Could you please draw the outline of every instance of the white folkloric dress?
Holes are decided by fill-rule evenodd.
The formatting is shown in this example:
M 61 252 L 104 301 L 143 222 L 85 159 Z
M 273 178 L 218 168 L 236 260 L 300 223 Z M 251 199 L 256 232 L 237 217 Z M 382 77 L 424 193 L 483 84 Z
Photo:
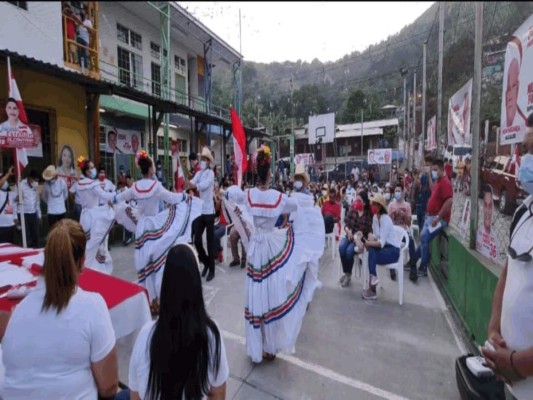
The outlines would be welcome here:
M 147 289 L 151 301 L 159 297 L 164 267 L 168 251 L 176 244 L 190 242 L 192 222 L 201 215 L 202 201 L 194 197 L 185 202 L 187 195 L 183 193 L 174 193 L 165 189 L 160 182 L 149 179 L 141 179 L 132 186 L 116 196 L 116 200 L 119 204 L 115 206 L 117 214 L 117 222 L 136 234 L 135 247 L 135 264 L 139 283 Z M 159 211 L 160 200 L 168 205 L 164 210 Z M 137 203 L 136 208 L 123 202 L 133 200 Z
M 76 188 L 82 208 L 80 219 L 80 223 L 87 237 L 85 265 L 89 268 L 94 269 L 107 274 L 111 274 L 113 267 L 111 256 L 108 249 L 108 235 L 114 223 L 115 213 L 112 207 L 107 204 L 99 206 L 99 200 L 108 201 L 113 199 L 115 193 L 107 193 L 102 190 L 100 182 L 83 176 L 76 184 Z
M 230 205 L 226 208 L 232 216 L 236 228 L 247 226 L 249 231 L 247 253 L 247 272 L 245 312 L 247 347 L 247 352 L 253 362 L 261 362 L 263 352 L 275 354 L 281 351 L 293 352 L 308 303 L 311 301 L 315 289 L 321 285 L 314 274 L 301 265 L 306 258 L 296 253 L 298 248 L 304 249 L 304 245 L 298 244 L 293 227 L 278 229 L 275 225 L 280 215 L 286 213 L 296 212 L 298 208 L 297 201 L 275 190 L 262 191 L 255 188 L 242 192 L 236 185 L 227 190 L 226 199 Z M 248 214 L 253 220 L 253 226 L 248 226 L 242 214 Z M 244 212 L 240 214 L 238 208 L 231 207 L 232 203 L 244 204 Z M 247 236 L 245 230 L 241 233 L 241 239 Z

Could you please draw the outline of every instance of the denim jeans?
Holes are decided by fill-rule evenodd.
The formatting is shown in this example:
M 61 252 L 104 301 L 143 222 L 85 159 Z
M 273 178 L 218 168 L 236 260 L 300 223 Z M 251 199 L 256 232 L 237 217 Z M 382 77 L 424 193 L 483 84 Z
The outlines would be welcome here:
M 215 240 L 215 249 L 217 253 L 221 248 L 221 239 L 226 233 L 226 226 L 224 225 L 219 224 L 215 226 L 214 234 Z
M 353 269 L 355 249 L 355 243 L 350 241 L 345 237 L 341 241 L 339 248 L 339 252 L 343 270 L 343 272 L 347 274 L 351 274 Z
M 389 244 L 387 244 L 382 248 L 378 249 L 373 247 L 369 248 L 368 253 L 368 263 L 370 275 L 377 276 L 376 268 L 377 264 L 391 264 L 397 262 L 399 258 L 400 254 L 400 249 Z
M 422 271 L 426 271 L 430 256 L 430 244 L 433 239 L 438 236 L 443 229 L 448 225 L 444 220 L 440 220 L 439 227 L 430 234 L 429 229 L 435 216 L 426 216 L 424 221 L 424 225 L 420 235 L 420 244 L 416 250 L 414 256 L 411 256 L 411 268 L 416 268 L 417 259 L 421 259 L 420 270 Z
M 80 66 L 83 68 L 87 69 L 88 67 L 88 50 L 83 47 L 78 47 L 78 57 L 80 62 Z M 78 37 L 77 39 L 77 43 L 82 46 L 88 46 L 88 43 L 83 40 L 82 38 Z

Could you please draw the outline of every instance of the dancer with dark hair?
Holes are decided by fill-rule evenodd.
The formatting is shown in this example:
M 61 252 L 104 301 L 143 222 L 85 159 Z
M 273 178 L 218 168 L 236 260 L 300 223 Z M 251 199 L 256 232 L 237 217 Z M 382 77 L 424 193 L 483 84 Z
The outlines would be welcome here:
M 113 267 L 111 256 L 108 249 L 108 235 L 114 222 L 115 214 L 113 209 L 109 204 L 99 205 L 100 199 L 109 203 L 114 198 L 114 193 L 106 193 L 101 187 L 100 182 L 96 179 L 97 173 L 94 163 L 90 160 L 86 159 L 83 156 L 78 159 L 78 166 L 81 171 L 81 178 L 70 188 L 72 193 L 78 194 L 82 208 L 80 218 L 80 222 L 87 237 L 86 259 L 85 263 L 87 267 L 98 270 L 107 274 L 111 274 Z
M 251 215 L 253 222 L 249 225 L 250 233 L 243 229 L 239 232 L 241 239 L 247 246 L 247 289 L 245 310 L 246 326 L 247 353 L 255 363 L 265 360 L 272 360 L 279 351 L 293 351 L 307 306 L 312 299 L 314 291 L 320 284 L 315 275 L 302 266 L 306 259 L 295 243 L 295 235 L 291 225 L 287 228 L 276 229 L 275 225 L 280 215 L 298 211 L 298 201 L 270 188 L 270 149 L 263 145 L 257 155 L 257 170 L 259 181 L 257 187 L 241 191 L 239 187 L 233 186 L 228 189 L 226 198 L 231 202 L 243 204 L 247 214 Z M 238 230 L 243 224 L 235 223 Z
M 229 370 L 224 343 L 217 325 L 207 314 L 203 298 L 198 259 L 192 247 L 187 244 L 178 244 L 169 251 L 162 279 L 160 313 L 157 320 L 147 323 L 141 331 L 136 341 L 131 358 L 129 372 L 129 384 L 131 391 L 131 399 L 200 399 L 207 395 L 211 399 L 220 400 L 225 398 L 227 381 L 229 377 Z
M 201 214 L 202 201 L 184 193 L 173 193 L 165 189 L 155 177 L 155 167 L 153 161 L 143 149 L 138 155 L 137 163 L 144 178 L 116 196 L 115 202 L 120 204 L 115 207 L 117 214 L 117 221 L 127 229 L 135 233 L 135 265 L 138 275 L 139 283 L 147 289 L 152 306 L 152 311 L 156 314 L 158 307 L 158 301 L 163 273 L 163 267 L 169 250 L 178 243 L 186 243 L 190 237 L 192 221 Z M 166 203 L 171 206 L 159 212 L 159 201 Z M 133 200 L 138 204 L 136 208 L 124 202 Z

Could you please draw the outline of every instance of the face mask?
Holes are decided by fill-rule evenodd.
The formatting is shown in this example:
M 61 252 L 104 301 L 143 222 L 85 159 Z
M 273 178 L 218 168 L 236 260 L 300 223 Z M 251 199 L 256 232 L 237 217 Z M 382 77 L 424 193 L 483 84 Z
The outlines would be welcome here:
M 302 189 L 303 185 L 303 182 L 299 181 L 295 181 L 297 182 L 294 182 L 294 189 L 298 191 Z
M 97 172 L 95 168 L 91 168 L 90 171 L 90 175 L 91 179 L 95 179 L 97 175 Z
M 433 180 L 436 181 L 438 178 L 438 172 L 433 170 L 432 169 L 431 175 Z
M 9 186 L 8 182 L 6 181 L 5 181 L 1 188 L 1 190 L 6 191 L 8 190 Z
M 104 181 L 106 176 L 104 173 L 100 173 L 98 177 L 100 181 Z
M 327 195 L 327 191 L 324 190 L 320 193 L 322 193 L 322 196 L 326 196 Z
M 391 194 L 389 193 L 385 193 L 385 194 L 384 196 L 387 201 L 389 201 L 391 198 Z
M 355 201 L 354 205 L 354 209 L 357 211 L 361 211 L 363 210 L 363 206 L 364 206 L 362 201 L 358 200 L 356 201 Z
M 206 169 L 207 165 L 207 164 L 205 161 L 201 161 L 200 163 L 200 167 L 202 171 Z
M 395 192 L 394 196 L 397 201 L 399 201 L 401 198 L 401 192 Z
M 518 179 L 526 192 L 533 195 L 533 155 L 527 153 L 521 160 L 521 164 L 518 173 Z
M 371 211 L 372 215 L 376 215 L 378 213 L 379 209 L 380 208 L 376 205 L 372 205 L 371 207 Z

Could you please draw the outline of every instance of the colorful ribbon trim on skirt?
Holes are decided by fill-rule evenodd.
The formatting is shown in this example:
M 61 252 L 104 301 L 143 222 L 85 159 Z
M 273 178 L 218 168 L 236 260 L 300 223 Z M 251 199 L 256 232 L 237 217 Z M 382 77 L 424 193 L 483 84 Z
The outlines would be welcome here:
M 266 326 L 270 323 L 278 320 L 282 318 L 288 314 L 294 307 L 298 302 L 302 293 L 305 279 L 306 273 L 304 273 L 300 281 L 291 295 L 287 299 L 284 303 L 261 316 L 256 316 L 251 313 L 247 307 L 245 309 L 245 318 L 248 322 L 255 329 L 259 329 L 263 322 Z
M 138 282 L 143 283 L 146 279 L 149 276 L 153 273 L 157 273 L 165 262 L 166 262 L 166 258 L 169 251 L 174 245 L 175 241 L 184 234 L 188 226 L 191 212 L 192 204 L 190 201 L 187 206 L 186 213 L 183 224 L 175 238 L 170 246 L 162 252 L 162 254 L 155 260 L 151 261 L 143 268 L 138 272 Z M 170 209 L 174 211 L 174 216 L 176 213 L 176 204 Z
M 145 242 L 152 240 L 156 240 L 162 237 L 165 232 L 167 231 L 174 221 L 176 214 L 176 204 L 170 208 L 170 209 L 168 218 L 160 229 L 149 231 L 144 232 L 142 236 L 135 241 L 135 249 L 139 249 L 144 246 Z M 189 209 L 190 211 L 190 206 Z
M 294 246 L 294 232 L 291 225 L 289 226 L 284 246 L 279 253 L 258 269 L 254 268 L 252 264 L 248 262 L 247 275 L 250 278 L 255 282 L 260 282 L 268 277 L 283 267 L 291 256 Z

